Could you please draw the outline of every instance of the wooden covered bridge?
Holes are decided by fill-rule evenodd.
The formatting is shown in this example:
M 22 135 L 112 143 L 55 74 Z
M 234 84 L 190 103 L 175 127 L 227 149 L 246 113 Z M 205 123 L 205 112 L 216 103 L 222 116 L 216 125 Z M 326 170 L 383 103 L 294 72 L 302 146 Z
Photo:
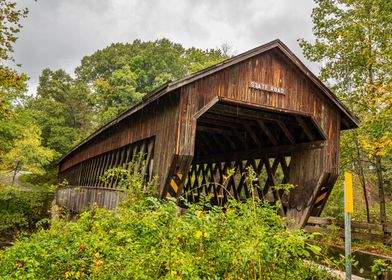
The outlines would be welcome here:
M 212 195 L 213 202 L 222 203 L 230 197 L 242 200 L 251 194 L 243 177 L 248 166 L 252 166 L 259 178 L 253 181 L 255 193 L 261 198 L 272 201 L 282 200 L 281 213 L 296 221 L 299 226 L 305 223 L 309 215 L 319 216 L 337 178 L 338 172 L 340 131 L 357 127 L 359 121 L 328 88 L 314 76 L 281 41 L 275 40 L 213 66 L 175 81 L 168 82 L 145 97 L 142 101 L 96 131 L 84 140 L 59 161 L 59 180 L 67 179 L 70 185 L 57 191 L 57 202 L 76 211 L 94 201 L 103 206 L 113 208 L 121 196 L 116 190 L 116 184 L 104 184 L 97 179 L 108 169 L 119 166 L 126 167 L 135 155 L 141 152 L 146 156 L 142 159 L 142 172 L 147 181 L 153 176 L 158 176 L 157 189 L 160 197 L 170 196 L 175 197 L 182 196 L 192 202 L 197 201 L 203 193 Z M 282 197 L 282 192 L 270 187 L 283 183 L 290 183 L 296 186 L 287 197 Z M 229 169 L 235 172 L 226 182 L 224 178 Z M 225 189 L 219 185 L 225 181 Z

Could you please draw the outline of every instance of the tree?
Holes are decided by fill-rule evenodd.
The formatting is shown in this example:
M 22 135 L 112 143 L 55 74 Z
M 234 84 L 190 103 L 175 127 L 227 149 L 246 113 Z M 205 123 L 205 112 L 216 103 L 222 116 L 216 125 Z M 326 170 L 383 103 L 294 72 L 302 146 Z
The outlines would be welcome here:
M 391 112 L 392 64 L 392 2 L 388 0 L 315 0 L 316 6 L 312 12 L 313 30 L 316 40 L 313 44 L 304 40 L 300 40 L 300 44 L 304 51 L 304 56 L 312 61 L 323 62 L 323 66 L 321 70 L 321 79 L 333 85 L 333 89 L 343 98 L 348 105 L 361 119 L 360 129 L 344 134 L 345 139 L 342 143 L 347 145 L 342 147 L 351 158 L 347 162 L 352 162 L 353 171 L 358 174 L 364 191 L 365 201 L 367 201 L 365 173 L 368 167 L 374 167 L 376 172 L 380 206 L 380 222 L 386 223 L 384 172 L 382 159 L 389 156 L 392 144 L 390 127 L 392 127 Z
M 7 62 L 15 62 L 12 56 L 13 50 L 13 45 L 17 39 L 17 35 L 22 27 L 20 20 L 27 16 L 28 10 L 26 9 L 18 9 L 15 1 L 3 0 L 0 3 L 0 120 L 10 116 L 11 112 L 11 102 L 22 96 L 26 89 L 26 85 L 25 83 L 27 79 L 26 75 L 17 73 L 15 70 L 4 64 Z
M 121 68 L 114 71 L 108 79 L 109 80 L 99 79 L 94 82 L 95 93 L 94 97 L 95 97 L 96 110 L 98 111 L 99 121 L 102 124 L 107 122 L 141 100 L 143 94 L 136 91 L 136 74 L 130 70 L 129 65 L 126 65 Z
M 139 101 L 142 97 L 167 81 L 181 78 L 188 74 L 202 69 L 219 62 L 228 57 L 220 50 L 202 50 L 194 48 L 186 49 L 180 44 L 174 43 L 167 39 L 144 42 L 137 40 L 130 44 L 117 43 L 83 58 L 80 66 L 75 71 L 78 81 L 88 85 L 93 92 L 95 104 L 95 112 L 98 117 L 96 122 L 101 124 L 106 122 Z
M 74 80 L 63 70 L 53 71 L 45 68 L 42 73 L 39 79 L 39 84 L 35 98 L 31 99 L 26 108 L 31 111 L 35 119 L 35 121 L 42 130 L 42 140 L 43 146 L 53 149 L 60 155 L 66 153 L 71 147 L 84 138 L 94 125 L 92 121 L 92 114 L 91 93 L 88 87 L 82 83 Z
M 31 172 L 36 174 L 40 174 L 44 172 L 44 167 L 50 163 L 54 157 L 55 153 L 52 149 L 46 148 L 41 145 L 41 131 L 36 125 L 32 124 L 26 124 L 26 126 L 19 138 L 15 143 L 13 148 L 5 155 L 4 163 L 5 167 L 9 167 L 13 170 L 14 174 L 12 184 L 14 183 L 15 177 L 17 173 L 23 168 Z
M 0 166 L 4 157 L 13 147 L 15 142 L 22 133 L 27 123 L 31 123 L 35 120 L 31 117 L 30 113 L 21 106 L 17 106 L 17 107 L 13 109 L 13 116 L 9 118 L 4 118 L 0 123 Z

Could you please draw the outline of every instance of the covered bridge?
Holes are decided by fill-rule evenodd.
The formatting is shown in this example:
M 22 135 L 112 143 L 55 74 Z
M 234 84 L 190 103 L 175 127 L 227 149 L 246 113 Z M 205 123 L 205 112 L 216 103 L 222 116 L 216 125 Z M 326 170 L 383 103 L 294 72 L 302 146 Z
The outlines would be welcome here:
M 158 176 L 157 190 L 160 197 L 170 196 L 175 197 L 182 196 L 192 202 L 197 201 L 202 194 L 211 194 L 213 203 L 222 204 L 230 197 L 241 199 L 248 197 L 251 191 L 245 181 L 244 175 L 249 165 L 255 170 L 259 177 L 253 182 L 255 192 L 260 198 L 275 202 L 280 199 L 282 203 L 281 214 L 293 219 L 301 226 L 305 223 L 309 215 L 316 216 L 320 214 L 338 176 L 340 131 L 358 127 L 358 120 L 330 90 L 308 70 L 290 50 L 278 39 L 181 79 L 168 82 L 145 97 L 142 101 L 96 131 L 74 148 L 59 161 L 59 180 L 67 179 L 70 185 L 57 191 L 58 204 L 77 210 L 94 201 L 103 206 L 113 208 L 121 195 L 117 192 L 115 183 L 104 184 L 97 178 L 110 168 L 120 166 L 127 167 L 134 156 L 141 152 L 145 155 L 141 160 L 143 176 L 148 180 L 153 176 Z M 297 186 L 284 198 L 281 191 L 271 187 L 283 183 L 290 183 Z M 227 180 L 223 179 L 230 168 L 235 174 Z

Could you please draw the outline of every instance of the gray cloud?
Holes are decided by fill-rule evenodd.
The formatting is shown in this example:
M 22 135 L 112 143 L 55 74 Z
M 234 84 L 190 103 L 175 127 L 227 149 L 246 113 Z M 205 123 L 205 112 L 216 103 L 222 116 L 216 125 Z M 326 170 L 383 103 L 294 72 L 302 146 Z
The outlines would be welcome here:
M 313 2 L 308 0 L 206 0 L 54 0 L 20 0 L 17 4 L 21 7 L 27 6 L 30 10 L 29 17 L 22 22 L 24 26 L 15 47 L 15 58 L 18 63 L 22 63 L 22 71 L 30 76 L 30 92 L 34 92 L 40 73 L 44 68 L 63 69 L 72 74 L 82 57 L 115 42 L 130 42 L 135 39 L 150 40 L 166 37 L 187 47 L 212 48 L 227 42 L 238 52 L 242 52 L 274 39 L 279 38 L 302 59 L 301 51 L 296 40 L 300 38 L 312 39 L 310 12 L 313 7 Z M 319 66 L 303 60 L 316 73 Z

